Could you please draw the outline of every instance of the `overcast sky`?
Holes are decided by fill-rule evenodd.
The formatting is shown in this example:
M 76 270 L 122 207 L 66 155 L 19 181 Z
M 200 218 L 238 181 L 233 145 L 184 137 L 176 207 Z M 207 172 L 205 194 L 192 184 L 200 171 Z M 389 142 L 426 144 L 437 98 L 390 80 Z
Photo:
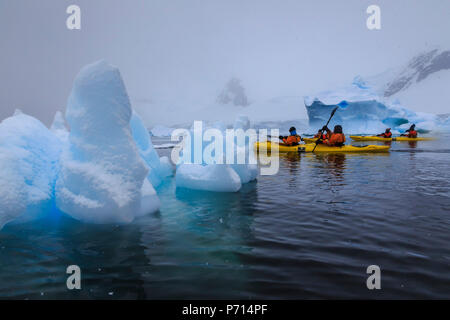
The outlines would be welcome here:
M 414 55 L 436 45 L 450 49 L 450 1 L 374 0 L 188 0 L 38 0 L 0 0 L 0 120 L 12 114 L 17 107 L 49 124 L 56 110 L 64 110 L 74 77 L 82 66 L 102 58 L 119 67 L 132 100 L 168 96 L 179 99 L 213 99 L 217 92 L 232 75 L 241 78 L 251 98 L 260 99 L 282 95 L 302 95 L 312 91 L 330 88 L 339 83 L 348 83 L 356 74 L 371 75 L 405 63 Z M 366 9 L 371 3 L 381 6 L 382 30 L 370 32 L 366 26 Z M 75 3 L 81 7 L 81 30 L 67 30 L 66 25 L 66 7 Z

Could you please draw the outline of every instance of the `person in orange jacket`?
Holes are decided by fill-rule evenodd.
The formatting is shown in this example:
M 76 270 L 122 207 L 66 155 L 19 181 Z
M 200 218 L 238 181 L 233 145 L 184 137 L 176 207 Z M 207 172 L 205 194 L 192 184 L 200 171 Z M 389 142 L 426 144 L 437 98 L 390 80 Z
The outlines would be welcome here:
M 392 136 L 391 128 L 387 128 L 384 133 L 377 135 L 378 136 L 384 138 L 391 138 Z
M 290 146 L 294 146 L 299 144 L 301 140 L 301 136 L 296 133 L 296 129 L 295 127 L 291 127 L 289 130 L 290 134 L 289 136 L 279 136 L 279 139 L 283 141 L 284 145 Z
M 314 135 L 314 138 L 322 138 L 320 139 L 325 140 L 327 139 L 327 135 L 322 132 L 323 131 L 319 129 L 317 133 L 317 134 Z
M 343 130 L 341 125 L 336 125 L 333 132 L 326 126 L 325 126 L 321 129 L 327 131 L 327 139 L 323 141 L 323 143 L 329 146 L 334 146 L 338 147 L 343 146 L 346 140 L 344 133 L 343 135 Z
M 406 133 L 401 135 L 401 136 L 405 136 L 409 138 L 417 138 L 418 134 L 418 133 L 415 129 L 415 124 L 413 124 L 407 131 L 406 129 Z

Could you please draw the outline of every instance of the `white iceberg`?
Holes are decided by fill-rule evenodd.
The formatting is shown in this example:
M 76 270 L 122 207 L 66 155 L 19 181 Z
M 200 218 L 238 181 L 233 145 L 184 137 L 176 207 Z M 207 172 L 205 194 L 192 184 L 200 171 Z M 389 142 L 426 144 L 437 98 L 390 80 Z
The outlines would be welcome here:
M 229 165 L 221 164 L 212 164 L 208 165 L 194 164 L 183 164 L 178 167 L 176 174 L 176 183 L 177 187 L 198 190 L 217 192 L 238 192 L 242 185 L 239 175 Z
M 247 157 L 245 163 L 239 164 L 236 162 L 227 165 L 226 160 L 227 147 L 234 148 L 235 161 L 240 153 L 248 153 L 253 152 L 253 144 L 247 140 L 239 141 L 235 136 L 231 146 L 227 146 L 225 131 L 226 126 L 221 121 L 216 121 L 210 129 L 215 129 L 220 133 L 223 140 L 218 143 L 223 147 L 221 155 L 215 158 L 215 163 L 211 163 L 202 158 L 201 164 L 195 160 L 194 137 L 204 137 L 204 128 L 196 128 L 194 125 L 190 132 L 190 145 L 185 146 L 180 155 L 181 160 L 177 167 L 176 176 L 176 183 L 177 187 L 206 191 L 221 192 L 234 192 L 239 191 L 242 185 L 256 179 L 258 172 L 258 166 L 255 164 L 249 164 Z M 249 128 L 250 124 L 247 117 L 243 116 L 239 116 L 235 124 L 235 129 L 240 129 L 245 130 Z M 208 143 L 203 141 L 201 151 L 203 156 L 205 153 L 205 149 L 210 147 L 215 141 Z
M 66 127 L 64 118 L 63 114 L 59 111 L 58 110 L 55 114 L 54 119 L 50 128 L 51 132 L 57 136 L 62 142 L 68 142 L 69 132 Z
M 128 96 L 119 70 L 103 61 L 101 61 L 84 67 L 76 77 L 66 110 L 66 119 L 70 127 L 69 144 L 61 156 L 61 169 L 56 184 L 56 204 L 64 212 L 79 220 L 92 223 L 126 223 L 132 221 L 138 214 L 154 212 L 159 206 L 159 201 L 153 188 L 146 180 L 149 170 L 147 166 L 140 156 L 131 132 L 130 125 L 132 111 Z
M 28 220 L 36 215 L 49 210 L 54 194 L 53 188 L 58 170 L 58 160 L 61 150 L 61 143 L 40 121 L 32 117 L 16 111 L 15 115 L 2 121 L 0 127 L 0 230 L 7 222 L 15 220 Z

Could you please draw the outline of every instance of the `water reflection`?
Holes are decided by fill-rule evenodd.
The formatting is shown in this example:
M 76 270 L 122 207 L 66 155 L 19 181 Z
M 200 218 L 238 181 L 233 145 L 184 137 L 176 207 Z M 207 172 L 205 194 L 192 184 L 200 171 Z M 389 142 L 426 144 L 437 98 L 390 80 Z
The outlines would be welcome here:
M 161 215 L 163 222 L 163 239 L 158 244 L 159 250 L 148 251 L 149 254 L 154 254 L 152 272 L 146 276 L 146 291 L 148 297 L 163 298 L 196 298 L 200 299 L 240 297 L 244 296 L 248 286 L 245 256 L 254 248 L 248 243 L 254 241 L 252 225 L 257 200 L 256 181 L 244 185 L 238 193 L 219 193 L 176 188 L 174 182 L 171 191 L 161 195 L 162 199 Z M 150 240 L 153 234 L 146 233 L 144 238 Z M 170 197 L 171 201 L 166 201 L 165 197 Z
M 410 148 L 416 148 L 417 146 L 417 141 L 408 141 L 408 144 Z
M 320 173 L 322 175 L 326 174 L 327 176 L 323 179 L 329 181 L 333 181 L 334 183 L 338 182 L 338 186 L 344 179 L 344 174 L 346 167 L 346 154 L 342 153 L 313 153 L 304 155 L 325 170 Z
M 281 154 L 279 155 L 280 159 L 280 162 L 282 162 L 281 166 L 284 166 L 288 172 L 288 188 L 291 192 L 292 190 L 294 193 L 298 186 L 298 180 L 297 175 L 298 175 L 302 157 L 300 153 L 296 152 L 290 152 L 288 153 Z
M 138 226 L 133 224 L 124 226 L 84 224 L 68 217 L 63 216 L 59 221 L 44 219 L 31 223 L 8 226 L 2 233 L 7 238 L 1 239 L 5 250 L 0 250 L 0 261 L 9 261 L 0 268 L 1 277 L 8 274 L 8 278 L 0 278 L 0 296 L 22 299 L 95 299 L 103 298 L 134 299 L 145 298 L 142 276 L 138 271 L 141 266 L 147 266 L 149 262 L 140 240 L 141 233 Z M 81 268 L 82 276 L 82 290 L 67 290 L 66 285 L 67 274 L 65 269 L 70 265 L 77 265 Z M 7 288 L 16 288 L 11 291 Z

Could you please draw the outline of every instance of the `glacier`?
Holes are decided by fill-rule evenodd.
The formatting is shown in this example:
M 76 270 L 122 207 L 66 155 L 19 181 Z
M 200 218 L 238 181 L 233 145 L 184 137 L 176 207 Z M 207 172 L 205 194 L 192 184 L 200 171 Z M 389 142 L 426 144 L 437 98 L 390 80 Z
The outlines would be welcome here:
M 63 149 L 60 161 L 61 168 L 56 182 L 55 191 L 56 204 L 62 211 L 76 219 L 92 223 L 128 223 L 143 212 L 150 213 L 159 209 L 159 200 L 155 190 L 150 183 L 146 183 L 149 169 L 140 156 L 139 151 L 133 139 L 130 124 L 132 116 L 132 108 L 119 70 L 103 61 L 84 66 L 76 78 L 68 102 L 66 112 L 66 120 L 70 127 L 69 142 L 67 147 Z

